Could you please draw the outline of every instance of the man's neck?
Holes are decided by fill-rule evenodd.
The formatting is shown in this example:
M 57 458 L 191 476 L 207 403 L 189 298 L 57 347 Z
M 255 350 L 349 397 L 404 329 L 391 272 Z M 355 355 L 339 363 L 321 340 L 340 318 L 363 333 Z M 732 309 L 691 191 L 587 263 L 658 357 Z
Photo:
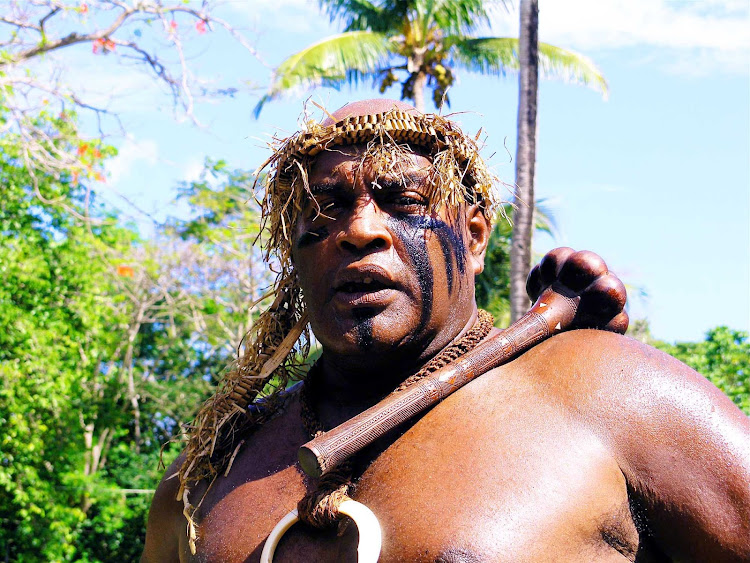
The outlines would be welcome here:
M 424 346 L 425 354 L 412 353 L 407 357 L 392 357 L 383 362 L 383 357 L 370 359 L 364 358 L 340 357 L 323 351 L 323 370 L 317 384 L 317 408 L 324 426 L 332 427 L 356 415 L 375 404 L 398 387 L 407 378 L 417 372 L 442 350 L 465 335 L 472 327 L 477 319 L 477 312 L 475 308 L 468 320 L 457 334 L 448 334 L 439 339 L 433 339 L 429 342 L 438 346 Z

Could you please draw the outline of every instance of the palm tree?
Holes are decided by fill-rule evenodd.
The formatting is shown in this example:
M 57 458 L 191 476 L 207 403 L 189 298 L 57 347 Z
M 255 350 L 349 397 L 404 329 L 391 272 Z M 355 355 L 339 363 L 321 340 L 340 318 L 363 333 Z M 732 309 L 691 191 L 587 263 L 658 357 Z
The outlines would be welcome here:
M 519 98 L 517 128 L 515 210 L 513 216 L 513 232 L 511 249 L 510 294 L 511 322 L 520 318 L 528 308 L 529 302 L 526 292 L 526 280 L 531 264 L 532 225 L 534 212 L 534 184 L 536 141 L 536 129 L 539 65 L 538 44 L 538 0 L 520 0 L 520 23 L 519 56 L 521 65 L 519 77 Z
M 448 102 L 447 90 L 455 81 L 454 69 L 458 68 L 497 76 L 519 69 L 518 38 L 472 37 L 478 26 L 490 24 L 489 2 L 475 0 L 319 0 L 331 21 L 342 20 L 345 32 L 324 39 L 287 58 L 275 71 L 270 87 L 254 109 L 257 118 L 264 104 L 288 92 L 302 90 L 323 85 L 335 87 L 345 84 L 353 85 L 364 79 L 372 79 L 382 92 L 397 82 L 401 82 L 401 98 L 411 100 L 419 111 L 425 111 L 424 92 L 429 86 L 436 108 Z M 590 60 L 573 52 L 546 44 L 539 43 L 539 59 L 546 76 L 557 76 L 606 92 L 606 82 Z

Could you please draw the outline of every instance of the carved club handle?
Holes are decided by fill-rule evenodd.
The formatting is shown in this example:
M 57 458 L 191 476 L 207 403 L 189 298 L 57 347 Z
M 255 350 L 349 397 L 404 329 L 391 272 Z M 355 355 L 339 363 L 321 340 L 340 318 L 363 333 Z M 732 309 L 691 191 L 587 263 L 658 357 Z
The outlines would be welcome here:
M 320 477 L 400 424 L 437 403 L 477 376 L 505 363 L 550 336 L 568 328 L 576 316 L 580 297 L 556 281 L 543 291 L 533 306 L 524 316 L 497 335 L 485 341 L 456 361 L 434 372 L 430 376 L 401 392 L 387 397 L 377 404 L 321 436 L 310 441 L 300 448 L 298 454 L 302 469 L 311 477 Z

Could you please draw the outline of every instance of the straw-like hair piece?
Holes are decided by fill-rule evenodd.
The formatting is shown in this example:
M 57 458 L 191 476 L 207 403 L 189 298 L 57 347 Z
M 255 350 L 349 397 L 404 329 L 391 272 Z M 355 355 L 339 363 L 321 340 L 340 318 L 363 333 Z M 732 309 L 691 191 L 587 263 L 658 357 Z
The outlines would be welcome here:
M 275 153 L 256 171 L 256 183 L 265 169 L 265 193 L 261 201 L 264 256 L 267 262 L 278 264 L 279 272 L 273 287 L 274 302 L 258 319 L 248 337 L 244 354 L 224 377 L 216 393 L 201 408 L 193 423 L 185 427 L 187 442 L 184 461 L 178 472 L 180 484 L 177 500 L 183 500 L 191 552 L 196 548 L 195 508 L 188 499 L 191 488 L 202 479 L 211 483 L 218 475 L 227 473 L 246 433 L 269 419 L 278 409 L 280 393 L 290 382 L 302 379 L 306 370 L 305 362 L 309 351 L 309 326 L 301 291 L 292 262 L 292 241 L 298 218 L 309 192 L 307 173 L 315 157 L 323 151 L 346 145 L 363 145 L 362 163 L 368 159 L 381 169 L 398 172 L 403 165 L 405 156 L 420 150 L 432 159 L 434 173 L 428 198 L 433 212 L 444 206 L 456 207 L 466 202 L 482 203 L 486 217 L 492 218 L 498 202 L 493 190 L 494 179 L 481 158 L 475 141 L 462 133 L 454 123 L 438 115 L 423 115 L 395 108 L 385 112 L 348 117 L 327 126 L 310 121 L 304 130 L 286 139 L 276 139 L 272 145 Z M 262 397 L 262 405 L 253 402 Z

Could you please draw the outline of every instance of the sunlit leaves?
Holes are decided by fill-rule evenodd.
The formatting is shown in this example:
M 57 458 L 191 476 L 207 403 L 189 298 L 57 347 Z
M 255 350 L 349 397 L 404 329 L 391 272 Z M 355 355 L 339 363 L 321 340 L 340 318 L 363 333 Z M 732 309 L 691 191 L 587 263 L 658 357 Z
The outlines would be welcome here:
M 283 61 L 274 73 L 271 87 L 256 106 L 255 111 L 256 118 L 266 102 L 284 93 L 296 91 L 322 85 L 335 87 L 343 83 L 357 83 L 362 77 L 374 74 L 385 64 L 390 52 L 389 38 L 384 34 L 370 31 L 352 31 L 329 37 L 306 48 Z
M 212 383 L 230 360 L 251 319 L 247 306 L 253 299 L 251 276 L 263 279 L 263 268 L 253 274 L 251 245 L 257 234 L 257 208 L 249 200 L 250 174 L 216 164 L 198 185 L 185 188 L 194 210 L 195 238 L 186 224 L 181 238 L 174 230 L 163 230 L 158 241 L 150 242 L 118 224 L 116 217 L 96 204 L 96 198 L 69 173 L 58 177 L 35 170 L 39 200 L 28 169 L 18 160 L 14 136 L 0 137 L 0 182 L 5 188 L 0 203 L 0 434 L 0 544 L 7 559 L 55 561 L 74 560 L 129 561 L 139 558 L 150 496 L 137 492 L 154 489 L 161 474 L 157 466 L 161 446 L 210 394 Z M 98 163 L 112 152 L 108 147 L 71 138 L 79 156 Z M 94 222 L 79 221 L 87 197 L 94 199 L 87 208 Z M 140 437 L 136 437 L 133 397 L 137 402 Z M 180 447 L 176 444 L 168 450 L 172 459 Z M 44 127 L 57 128 L 57 122 L 47 122 Z
M 747 332 L 734 330 L 724 326 L 709 330 L 704 341 L 695 343 L 691 342 L 679 342 L 674 345 L 656 341 L 652 344 L 685 363 L 706 377 L 733 400 L 744 412 L 750 416 L 750 342 Z

